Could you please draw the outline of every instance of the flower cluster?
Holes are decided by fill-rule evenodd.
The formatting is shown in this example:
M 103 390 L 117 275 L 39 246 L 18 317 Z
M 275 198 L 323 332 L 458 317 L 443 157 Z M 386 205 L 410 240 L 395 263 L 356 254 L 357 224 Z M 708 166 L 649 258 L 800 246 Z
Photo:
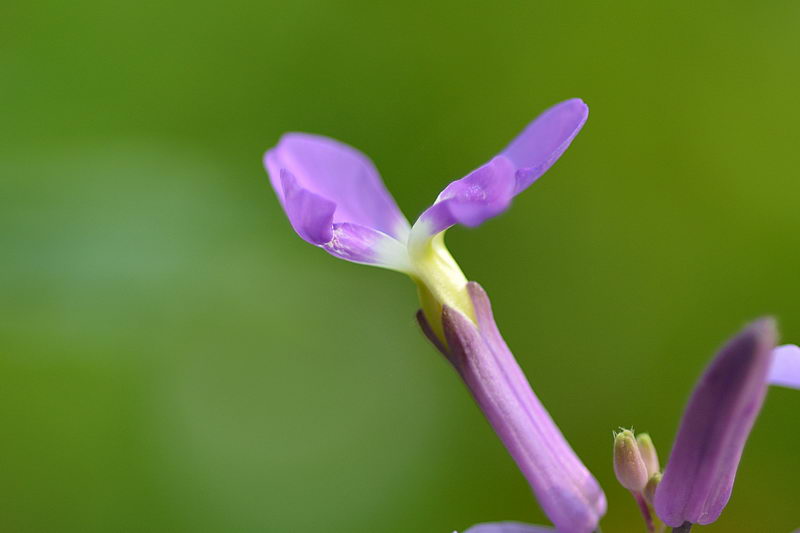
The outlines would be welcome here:
M 599 522 L 606 510 L 606 497 L 596 480 L 580 460 L 533 391 L 495 324 L 488 296 L 477 283 L 469 282 L 444 245 L 444 232 L 454 225 L 476 226 L 506 210 L 513 199 L 546 172 L 567 149 L 588 118 L 588 107 L 578 98 L 552 106 L 523 130 L 502 152 L 461 179 L 451 182 L 411 226 L 397 206 L 370 160 L 355 149 L 327 137 L 289 132 L 265 156 L 265 165 L 273 187 L 292 227 L 302 239 L 342 259 L 391 269 L 407 274 L 417 283 L 421 308 L 416 316 L 424 333 L 455 369 L 529 483 L 544 512 L 560 533 L 591 533 L 599 530 Z M 686 409 L 671 455 L 663 474 L 651 438 L 625 430 L 615 435 L 614 466 L 618 479 L 635 496 L 650 531 L 662 526 L 653 515 L 677 531 L 687 531 L 693 525 L 714 522 L 728 501 L 741 453 L 770 384 L 800 388 L 800 347 L 788 346 L 777 348 L 775 323 L 766 318 L 749 326 L 720 351 L 698 383 Z M 554 529 L 511 522 L 475 525 L 466 533 L 537 533 Z

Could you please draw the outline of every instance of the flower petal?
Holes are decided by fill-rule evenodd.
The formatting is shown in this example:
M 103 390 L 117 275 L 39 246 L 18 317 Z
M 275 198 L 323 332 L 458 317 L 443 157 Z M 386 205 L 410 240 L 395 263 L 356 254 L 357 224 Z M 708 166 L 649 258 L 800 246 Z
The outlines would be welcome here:
M 768 379 L 770 384 L 800 389 L 800 347 L 793 345 L 787 345 L 776 348 L 773 352 L 773 360 Z
M 502 152 L 517 168 L 515 195 L 524 190 L 549 169 L 568 147 L 588 118 L 588 107 L 581 99 L 575 98 L 560 103 L 548 109 L 527 126 Z
M 411 242 L 418 244 L 455 224 L 476 226 L 506 210 L 513 197 L 524 190 L 549 169 L 568 147 L 588 118 L 588 107 L 581 99 L 571 99 L 551 107 L 533 121 L 497 156 L 465 177 L 449 184 L 438 197 L 435 203 L 422 214 L 414 225 Z
M 353 262 L 381 266 L 408 273 L 411 269 L 405 245 L 393 238 L 372 228 L 348 223 L 333 225 L 332 237 L 330 241 L 322 245 L 323 249 L 335 256 Z
M 526 524 L 518 522 L 505 521 L 507 522 L 484 523 L 473 526 L 463 533 L 554 533 L 554 528 Z
M 394 238 L 372 228 L 350 223 L 332 223 L 335 215 L 336 204 L 301 187 L 296 179 L 289 171 L 281 169 L 281 192 L 285 211 L 293 227 L 300 237 L 310 243 L 321 247 L 334 256 L 353 262 L 385 267 L 404 272 L 411 271 L 405 245 Z
M 717 355 L 696 385 L 683 417 L 669 461 L 655 495 L 655 509 L 659 517 L 669 526 L 678 527 L 687 522 L 704 525 L 716 521 L 729 499 L 739 462 L 747 439 L 764 400 L 776 337 L 775 323 L 768 318 L 751 325 L 729 342 Z
M 336 208 L 332 223 L 353 223 L 372 228 L 402 241 L 406 240 L 409 227 L 408 223 L 384 185 L 373 163 L 360 152 L 351 147 L 327 137 L 298 133 L 288 133 L 283 136 L 278 144 L 265 154 L 265 164 L 273 186 L 285 208 L 285 198 L 282 194 L 281 179 L 281 170 L 285 169 L 295 176 L 299 187 L 335 204 Z
M 330 241 L 332 237 L 332 223 L 336 204 L 301 187 L 294 176 L 288 170 L 282 169 L 280 173 L 281 190 L 284 208 L 291 224 L 300 237 L 310 243 L 319 245 Z
M 479 225 L 487 219 L 496 216 L 509 206 L 514 193 L 515 182 L 515 169 L 509 160 L 500 155 L 472 172 L 468 176 L 450 183 L 440 194 L 435 203 L 420 216 L 412 230 L 412 242 L 420 242 L 458 223 L 472 227 Z

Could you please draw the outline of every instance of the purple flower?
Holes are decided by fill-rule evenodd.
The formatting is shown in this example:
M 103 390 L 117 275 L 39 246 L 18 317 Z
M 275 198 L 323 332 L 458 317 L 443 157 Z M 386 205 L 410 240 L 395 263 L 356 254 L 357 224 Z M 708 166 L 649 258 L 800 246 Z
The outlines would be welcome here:
M 669 526 L 678 527 L 686 524 L 709 524 L 718 518 L 730 497 L 739 461 L 751 429 L 760 410 L 766 394 L 776 340 L 776 329 L 772 319 L 765 319 L 750 325 L 723 347 L 707 369 L 696 386 L 684 414 L 663 478 L 656 491 L 654 504 L 658 516 Z
M 547 516 L 561 533 L 588 533 L 594 531 L 606 508 L 605 497 L 596 480 L 581 462 L 530 387 L 526 378 L 497 329 L 487 295 L 477 283 L 469 282 L 468 287 L 478 323 L 473 323 L 466 315 L 446 305 L 443 310 L 443 324 L 447 347 L 439 342 L 422 312 L 417 314 L 423 331 L 455 367 L 489 421 L 528 481 Z M 509 526 L 508 531 L 529 531 L 518 526 Z
M 553 528 L 525 524 L 517 522 L 496 522 L 494 523 L 486 523 L 473 526 L 463 533 L 554 533 Z
M 377 170 L 368 158 L 353 148 L 326 137 L 299 133 L 288 133 L 264 157 L 271 182 L 292 226 L 301 238 L 342 259 L 389 268 L 409 274 L 418 284 L 423 307 L 437 334 L 443 339 L 439 319 L 443 303 L 472 316 L 465 277 L 444 246 L 442 233 L 456 223 L 474 227 L 506 210 L 515 195 L 521 192 L 547 171 L 566 149 L 586 121 L 589 108 L 579 99 L 571 99 L 548 109 L 532 123 L 498 155 L 463 178 L 450 183 L 411 227 L 382 182 Z
M 514 196 L 523 191 L 552 166 L 570 144 L 588 118 L 588 108 L 580 99 L 571 99 L 546 110 L 498 155 L 463 178 L 449 184 L 411 227 L 385 188 L 372 162 L 355 149 L 328 138 L 298 133 L 286 134 L 264 159 L 272 184 L 293 228 L 303 239 L 342 259 L 394 269 L 409 274 L 418 286 L 422 309 L 417 316 L 428 337 L 451 361 L 531 485 L 545 512 L 562 533 L 588 533 L 594 530 L 606 507 L 605 496 L 594 478 L 581 463 L 533 392 L 494 324 L 488 299 L 477 284 L 470 284 L 444 245 L 444 231 L 456 224 L 476 226 L 506 210 Z M 495 532 L 538 531 L 507 525 Z M 488 531 L 484 525 L 472 532 Z
M 606 510 L 606 498 L 595 479 L 578 458 L 535 394 L 496 327 L 487 295 L 476 283 L 468 281 L 444 245 L 444 231 L 456 224 L 476 226 L 506 210 L 514 198 L 550 168 L 570 144 L 588 118 L 588 107 L 579 99 L 571 99 L 550 108 L 529 125 L 502 152 L 461 179 L 451 182 L 411 226 L 399 209 L 370 160 L 355 149 L 326 137 L 297 133 L 286 134 L 264 157 L 270 180 L 293 228 L 301 238 L 344 260 L 393 269 L 407 274 L 417 283 L 422 306 L 417 318 L 427 337 L 452 363 L 532 488 L 543 509 L 560 533 L 591 533 Z M 683 418 L 669 462 L 661 480 L 654 448 L 635 464 L 635 481 L 626 470 L 633 440 L 620 452 L 618 473 L 626 485 L 640 493 L 645 482 L 648 496 L 644 508 L 652 501 L 659 517 L 667 524 L 685 531 L 692 525 L 714 522 L 728 501 L 743 448 L 763 402 L 768 384 L 800 388 L 800 349 L 796 345 L 774 348 L 776 333 L 772 320 L 763 320 L 748 327 L 721 350 L 696 386 Z M 464 533 L 543 533 L 554 529 L 511 522 L 476 525 Z

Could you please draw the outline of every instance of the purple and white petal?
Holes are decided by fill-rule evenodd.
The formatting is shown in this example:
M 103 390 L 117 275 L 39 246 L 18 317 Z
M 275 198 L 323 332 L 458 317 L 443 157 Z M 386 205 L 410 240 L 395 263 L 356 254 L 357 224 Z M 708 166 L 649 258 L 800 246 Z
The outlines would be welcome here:
M 769 384 L 800 389 L 800 347 L 793 345 L 784 345 L 773 350 L 773 360 L 768 379 Z
M 301 238 L 324 249 L 335 256 L 349 261 L 386 267 L 406 272 L 410 271 L 405 245 L 409 230 L 408 223 L 385 188 L 372 163 L 356 150 L 328 138 L 297 133 L 285 135 L 276 147 L 266 153 L 265 162 L 271 182 L 292 226 Z
M 506 521 L 504 522 L 485 523 L 472 526 L 463 533 L 552 533 L 556 530 L 552 528 L 521 523 L 519 522 Z
M 321 247 L 334 256 L 353 262 L 381 266 L 406 273 L 411 272 L 406 246 L 395 239 L 374 229 L 350 223 L 333 224 L 332 238 Z
M 545 111 L 524 129 L 501 153 L 514 163 L 516 170 L 516 182 L 515 194 L 522 192 L 550 168 L 569 146 L 588 118 L 588 106 L 580 99 L 576 98 L 559 103 Z
M 330 201 L 301 187 L 296 179 L 289 171 L 281 169 L 281 192 L 284 208 L 291 224 L 300 237 L 310 243 L 321 247 L 334 256 L 353 262 L 385 267 L 409 273 L 410 268 L 405 245 L 394 238 L 372 228 L 350 223 L 333 223 L 336 205 Z
M 372 228 L 402 241 L 406 240 L 409 227 L 408 223 L 384 185 L 376 168 L 366 156 L 352 147 L 326 137 L 301 133 L 286 133 L 277 145 L 266 153 L 265 162 L 272 184 L 282 204 L 286 206 L 281 184 L 281 171 L 286 170 L 296 178 L 299 187 L 335 204 L 336 208 L 332 223 L 352 223 Z
M 472 172 L 468 176 L 450 183 L 437 198 L 436 202 L 419 217 L 412 230 L 412 242 L 419 242 L 443 231 L 456 224 L 461 224 L 471 227 L 479 225 L 489 218 L 496 216 L 508 208 L 513 197 L 515 184 L 515 168 L 506 157 L 498 156 Z

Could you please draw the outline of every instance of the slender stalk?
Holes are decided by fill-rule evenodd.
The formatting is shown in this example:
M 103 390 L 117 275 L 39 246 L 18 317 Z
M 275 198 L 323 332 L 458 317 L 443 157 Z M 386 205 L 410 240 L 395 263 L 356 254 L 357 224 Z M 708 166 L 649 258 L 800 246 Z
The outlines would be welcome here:
M 639 506 L 641 513 L 645 522 L 648 533 L 654 533 L 655 528 L 652 515 L 648 504 L 641 493 L 632 493 L 636 501 Z
M 675 528 L 673 528 L 672 532 L 675 533 L 686 533 L 690 532 L 692 525 L 693 524 L 687 521 L 682 526 Z

